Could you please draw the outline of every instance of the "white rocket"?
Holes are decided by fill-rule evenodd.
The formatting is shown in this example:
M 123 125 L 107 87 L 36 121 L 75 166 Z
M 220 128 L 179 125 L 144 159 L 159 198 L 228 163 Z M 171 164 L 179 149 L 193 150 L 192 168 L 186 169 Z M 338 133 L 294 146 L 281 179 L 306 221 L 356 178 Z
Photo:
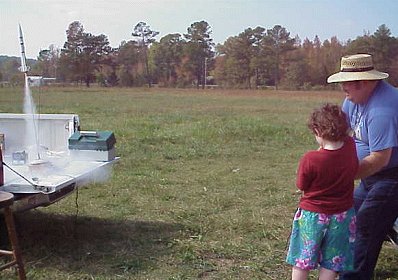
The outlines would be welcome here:
M 21 66 L 19 68 L 20 71 L 24 73 L 27 73 L 30 69 L 30 67 L 26 65 L 26 59 L 24 43 L 22 31 L 21 25 L 19 23 L 19 35 L 21 50 Z

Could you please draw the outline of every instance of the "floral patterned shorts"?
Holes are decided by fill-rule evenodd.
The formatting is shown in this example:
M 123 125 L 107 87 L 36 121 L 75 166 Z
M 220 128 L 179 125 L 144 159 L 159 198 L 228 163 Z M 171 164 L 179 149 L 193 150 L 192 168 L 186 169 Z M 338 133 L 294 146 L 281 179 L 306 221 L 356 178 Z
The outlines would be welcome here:
M 338 272 L 345 271 L 353 269 L 353 244 L 355 240 L 356 223 L 355 210 L 352 208 L 347 211 L 337 214 L 329 215 L 303 210 L 299 208 L 294 217 L 289 247 L 286 259 L 287 263 L 305 270 L 312 270 L 318 268 L 319 265 L 324 268 Z

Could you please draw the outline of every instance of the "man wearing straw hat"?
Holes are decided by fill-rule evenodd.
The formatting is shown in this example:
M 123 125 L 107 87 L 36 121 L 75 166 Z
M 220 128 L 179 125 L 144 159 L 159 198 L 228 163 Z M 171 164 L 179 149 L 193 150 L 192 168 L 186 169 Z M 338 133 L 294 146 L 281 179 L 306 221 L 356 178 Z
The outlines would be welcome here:
M 371 54 L 357 54 L 342 57 L 340 72 L 331 75 L 328 79 L 328 83 L 340 83 L 345 95 L 345 99 L 342 106 L 349 119 L 350 126 L 356 143 L 357 153 L 360 163 L 356 178 L 361 179 L 359 186 L 354 191 L 354 201 L 357 218 L 357 231 L 354 254 L 354 265 L 355 271 L 343 273 L 339 279 L 372 279 L 375 266 L 384 240 L 398 216 L 398 90 L 384 80 L 390 75 L 376 70 L 375 71 Z

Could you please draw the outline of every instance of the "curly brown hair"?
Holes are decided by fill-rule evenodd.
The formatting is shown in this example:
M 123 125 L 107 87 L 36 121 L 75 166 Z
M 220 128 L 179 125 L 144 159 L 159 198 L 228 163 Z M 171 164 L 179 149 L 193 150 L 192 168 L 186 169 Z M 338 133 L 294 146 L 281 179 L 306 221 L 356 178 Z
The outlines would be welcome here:
M 342 141 L 348 134 L 349 127 L 346 114 L 341 110 L 340 106 L 328 103 L 327 103 L 319 108 L 314 110 L 310 116 L 307 124 L 309 129 L 316 135 L 330 141 Z

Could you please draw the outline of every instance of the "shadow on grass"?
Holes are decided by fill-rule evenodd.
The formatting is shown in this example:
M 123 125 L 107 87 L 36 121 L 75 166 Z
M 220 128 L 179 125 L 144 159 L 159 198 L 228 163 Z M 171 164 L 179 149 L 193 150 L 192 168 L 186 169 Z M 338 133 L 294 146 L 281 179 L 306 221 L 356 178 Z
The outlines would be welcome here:
M 396 275 L 398 275 L 398 270 L 394 268 L 391 268 L 390 271 L 386 272 L 387 271 L 380 271 L 376 270 L 375 273 L 374 279 L 377 280 L 394 279 L 395 279 Z
M 59 273 L 98 276 L 104 277 L 135 274 L 143 270 L 155 269 L 160 258 L 166 258 L 171 254 L 171 248 L 174 241 L 181 232 L 182 225 L 160 222 L 138 221 L 117 221 L 88 217 L 78 217 L 71 215 L 50 214 L 35 210 L 17 215 L 17 228 L 20 238 L 20 244 L 27 270 L 55 270 Z

